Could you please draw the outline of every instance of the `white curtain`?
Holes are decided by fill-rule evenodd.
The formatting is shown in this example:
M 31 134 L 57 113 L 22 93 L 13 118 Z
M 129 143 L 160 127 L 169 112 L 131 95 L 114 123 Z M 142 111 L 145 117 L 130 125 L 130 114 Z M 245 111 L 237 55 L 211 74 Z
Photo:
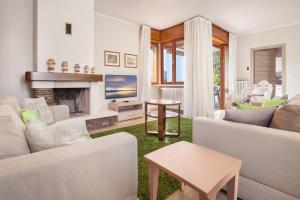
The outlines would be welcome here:
M 184 22 L 184 35 L 185 39 L 184 43 L 185 53 L 185 62 L 186 70 L 185 74 L 184 91 L 184 115 L 187 117 L 193 117 L 200 116 L 213 117 L 214 113 L 213 92 L 213 64 L 212 33 L 212 26 L 211 22 L 201 17 L 197 17 Z
M 140 71 L 140 78 L 139 82 L 140 90 L 139 88 L 140 94 L 140 100 L 143 101 L 151 99 L 151 65 L 150 58 L 151 38 L 151 28 L 147 26 L 143 25 L 142 27 L 141 34 L 140 51 L 139 55 Z
M 233 34 L 229 33 L 229 43 L 228 62 L 228 90 L 230 95 L 236 95 L 237 93 L 237 36 Z

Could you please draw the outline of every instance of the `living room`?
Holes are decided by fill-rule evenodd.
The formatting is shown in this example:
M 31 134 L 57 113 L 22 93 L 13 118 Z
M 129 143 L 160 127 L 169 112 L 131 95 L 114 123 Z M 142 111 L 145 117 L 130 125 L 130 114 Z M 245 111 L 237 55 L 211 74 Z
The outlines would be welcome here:
M 79 0 L 2 0 L 0 4 L 0 58 L 2 62 L 0 82 L 0 200 L 79 199 L 91 200 L 98 199 L 112 200 L 131 199 L 166 199 L 170 200 L 195 199 L 295 200 L 300 199 L 300 134 L 300 81 L 298 77 L 300 70 L 300 42 L 297 38 L 300 34 L 299 0 L 277 1 L 268 0 L 244 2 L 233 0 L 224 1 L 192 0 L 185 1 Z

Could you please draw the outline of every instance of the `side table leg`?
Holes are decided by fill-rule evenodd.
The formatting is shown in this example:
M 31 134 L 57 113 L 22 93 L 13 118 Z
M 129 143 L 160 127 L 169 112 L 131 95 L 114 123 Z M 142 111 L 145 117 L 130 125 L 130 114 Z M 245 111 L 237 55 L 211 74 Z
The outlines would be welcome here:
M 230 200 L 237 200 L 238 186 L 239 178 L 239 174 L 236 174 L 227 184 L 227 199 Z
M 147 136 L 148 132 L 148 123 L 147 125 L 148 119 L 147 113 L 148 111 L 148 105 L 149 104 L 145 103 L 145 109 L 144 107 L 145 111 L 145 133 Z
M 163 140 L 165 136 L 166 128 L 166 117 L 165 119 L 166 113 L 166 106 L 162 105 L 158 105 L 158 138 L 161 140 Z
M 150 163 L 148 164 L 149 170 L 149 178 L 150 194 L 150 200 L 156 200 L 157 198 L 158 181 L 159 173 L 159 168 L 156 166 Z

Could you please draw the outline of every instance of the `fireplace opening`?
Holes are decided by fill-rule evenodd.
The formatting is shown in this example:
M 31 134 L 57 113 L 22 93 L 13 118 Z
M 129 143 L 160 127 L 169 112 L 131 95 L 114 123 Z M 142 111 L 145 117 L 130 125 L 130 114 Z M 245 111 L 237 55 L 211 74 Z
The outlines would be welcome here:
M 89 89 L 87 88 L 55 88 L 53 92 L 54 94 L 54 100 L 56 105 L 65 105 L 69 106 L 69 108 L 71 116 L 80 115 L 89 114 Z

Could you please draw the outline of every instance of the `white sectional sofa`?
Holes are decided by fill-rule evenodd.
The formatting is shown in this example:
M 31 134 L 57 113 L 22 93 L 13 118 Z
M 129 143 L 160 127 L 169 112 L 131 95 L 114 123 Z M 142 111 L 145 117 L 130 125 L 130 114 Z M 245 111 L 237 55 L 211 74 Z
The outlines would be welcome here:
M 34 153 L 29 153 L 15 157 L 0 159 L 0 199 L 5 200 L 97 200 L 101 199 L 106 200 L 137 200 L 137 141 L 135 137 L 126 133 L 119 133 L 107 136 L 72 145 L 51 149 Z M 24 130 L 13 108 L 8 106 L 0 106 L 0 116 L 11 116 L 16 123 L 15 129 L 19 129 Z M 68 117 L 66 107 L 59 106 L 51 107 L 55 120 L 62 120 Z M 5 134 L 10 133 L 7 129 Z
M 227 154 L 242 160 L 242 166 L 240 174 L 238 197 L 247 200 L 300 200 L 300 133 L 286 131 L 232 122 L 216 119 L 198 117 L 193 120 L 193 143 L 195 143 Z

